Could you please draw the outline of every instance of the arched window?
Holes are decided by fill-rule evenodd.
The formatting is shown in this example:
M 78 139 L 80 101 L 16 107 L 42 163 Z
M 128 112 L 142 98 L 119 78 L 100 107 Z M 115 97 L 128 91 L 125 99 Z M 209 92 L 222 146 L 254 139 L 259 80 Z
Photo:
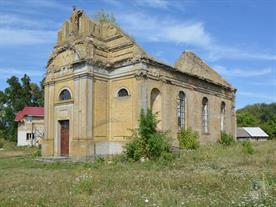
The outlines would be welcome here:
M 63 89 L 65 90 L 62 90 L 59 96 L 59 100 L 62 100 L 60 101 L 65 100 L 70 100 L 71 99 L 71 95 L 68 89 Z
M 220 117 L 220 121 L 221 131 L 225 131 L 224 130 L 225 125 L 224 127 L 225 124 L 225 102 L 222 102 L 221 105 Z
M 151 108 L 152 112 L 156 115 L 156 119 L 158 120 L 157 128 L 160 129 L 161 129 L 162 123 L 161 125 L 162 111 L 161 98 L 161 94 L 159 90 L 160 89 L 155 88 L 153 90 L 152 88 L 151 95 Z
M 124 97 L 129 96 L 129 94 L 127 90 L 128 89 L 123 88 L 119 90 L 117 96 L 120 97 Z
M 203 131 L 204 133 L 208 133 L 208 100 L 205 96 L 202 101 L 202 125 Z
M 178 128 L 180 129 L 185 127 L 185 93 L 181 91 L 180 93 L 179 91 L 178 102 L 177 110 L 178 112 Z

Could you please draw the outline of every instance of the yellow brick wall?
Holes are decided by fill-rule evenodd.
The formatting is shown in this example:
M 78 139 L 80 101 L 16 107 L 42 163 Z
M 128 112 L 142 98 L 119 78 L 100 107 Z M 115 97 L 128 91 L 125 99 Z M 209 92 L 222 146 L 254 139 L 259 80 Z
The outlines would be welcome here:
M 94 110 L 93 117 L 93 121 L 91 121 L 95 124 L 93 126 L 94 140 L 97 141 L 104 140 L 108 139 L 108 102 L 109 104 L 108 95 L 109 94 L 108 87 L 108 81 L 95 78 L 94 81 L 94 94 L 93 101 L 94 105 L 93 112 Z
M 110 93 L 109 97 L 110 103 L 109 111 L 110 109 L 110 136 L 111 140 L 117 141 L 121 141 L 123 140 L 125 136 L 130 136 L 131 134 L 132 133 L 128 130 L 133 128 L 133 119 L 134 113 L 133 106 L 133 102 L 137 99 L 136 94 L 136 89 L 134 86 L 135 82 L 135 78 L 128 78 L 124 79 L 110 80 Z M 125 97 L 119 97 L 118 98 L 117 93 L 120 88 L 126 88 L 129 92 L 129 96 Z

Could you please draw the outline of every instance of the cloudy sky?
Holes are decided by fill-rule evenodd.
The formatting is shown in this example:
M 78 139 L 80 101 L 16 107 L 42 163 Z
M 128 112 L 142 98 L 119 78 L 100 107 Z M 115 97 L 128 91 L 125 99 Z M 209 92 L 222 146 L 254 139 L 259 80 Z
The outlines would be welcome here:
M 276 0 L 270 0 L 162 0 L 80 0 L 76 1 L 70 0 L 0 0 L 0 91 L 7 86 L 6 79 L 12 75 L 21 76 L 26 72 L 36 83 L 41 80 L 45 72 L 45 66 L 49 55 L 56 40 L 56 34 L 65 19 L 70 17 L 73 5 L 80 9 L 84 9 L 87 14 L 93 17 L 96 11 L 103 9 L 114 14 L 118 24 L 129 34 L 151 55 L 169 64 L 174 64 L 179 55 L 185 50 L 192 50 L 238 89 L 237 96 L 237 109 L 249 104 L 264 102 L 276 102 Z

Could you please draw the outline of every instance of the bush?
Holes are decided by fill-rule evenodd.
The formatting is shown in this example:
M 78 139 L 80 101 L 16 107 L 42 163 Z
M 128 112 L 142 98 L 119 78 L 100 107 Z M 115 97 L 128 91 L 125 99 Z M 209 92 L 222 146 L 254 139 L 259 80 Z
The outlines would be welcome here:
M 146 113 L 141 109 L 139 124 L 139 128 L 133 131 L 133 133 L 131 137 L 131 141 L 125 145 L 125 154 L 128 159 L 136 161 L 142 158 L 155 159 L 159 158 L 162 154 L 166 153 L 170 153 L 170 147 L 168 139 L 166 133 L 156 131 L 157 122 L 156 118 L 152 111 L 148 109 Z
M 255 151 L 251 142 L 249 141 L 244 141 L 242 142 L 243 150 L 244 152 L 251 155 L 255 153 Z
M 186 148 L 189 149 L 195 149 L 199 148 L 199 140 L 198 142 L 199 137 L 198 133 L 194 131 L 190 128 L 186 129 L 181 129 L 181 130 L 178 134 L 178 139 L 180 147 Z
M 235 140 L 233 136 L 229 134 L 225 133 L 227 132 L 222 132 L 221 135 L 221 137 L 219 141 L 220 144 L 227 146 L 233 145 L 235 142 Z
M 32 152 L 32 156 L 35 157 L 41 157 L 41 150 L 40 149 L 36 149 Z
M 0 149 L 4 147 L 4 141 L 0 139 Z

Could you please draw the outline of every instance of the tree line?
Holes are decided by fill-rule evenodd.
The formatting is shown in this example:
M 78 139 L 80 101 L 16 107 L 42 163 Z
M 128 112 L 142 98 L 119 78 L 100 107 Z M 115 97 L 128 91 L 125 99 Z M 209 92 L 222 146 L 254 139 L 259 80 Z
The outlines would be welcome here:
M 44 106 L 44 79 L 38 84 L 32 82 L 29 76 L 25 74 L 21 79 L 15 76 L 8 78 L 7 81 L 8 87 L 2 91 L 0 89 L 0 139 L 1 137 L 10 141 L 16 141 L 17 137 L 17 127 L 18 123 L 15 121 L 16 113 L 22 110 L 26 106 Z
M 256 126 L 260 127 L 269 135 L 271 139 L 276 138 L 276 103 L 266 104 L 263 103 L 259 104 L 249 105 L 241 109 L 237 110 L 237 126 L 240 127 L 256 127 Z

